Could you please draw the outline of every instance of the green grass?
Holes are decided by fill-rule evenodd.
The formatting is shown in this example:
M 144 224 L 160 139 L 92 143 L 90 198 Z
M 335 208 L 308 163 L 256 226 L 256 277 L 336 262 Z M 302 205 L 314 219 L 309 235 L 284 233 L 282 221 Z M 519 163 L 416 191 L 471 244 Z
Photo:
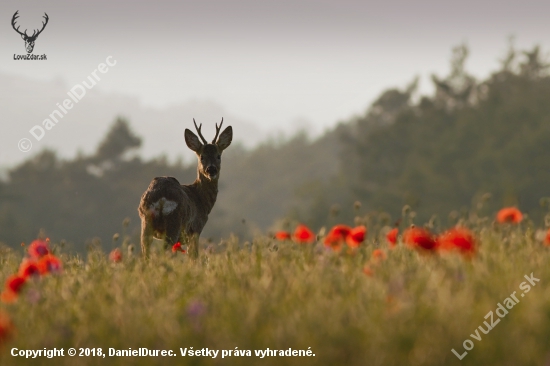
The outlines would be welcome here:
M 196 264 L 184 256 L 158 252 L 148 261 L 125 253 L 123 263 L 111 264 L 102 251 L 92 250 L 86 258 L 60 253 L 65 268 L 61 275 L 49 275 L 29 283 L 16 303 L 0 306 L 12 319 L 18 332 L 0 351 L 0 365 L 33 364 L 75 365 L 80 364 L 283 365 L 542 365 L 550 359 L 550 282 L 549 249 L 536 240 L 528 224 L 516 227 L 497 227 L 482 225 L 475 230 L 481 244 L 477 256 L 469 262 L 457 254 L 439 255 L 422 255 L 403 246 L 387 251 L 388 259 L 377 264 L 370 263 L 371 251 L 378 247 L 386 249 L 386 244 L 370 233 L 367 243 L 354 254 L 326 251 L 322 244 L 302 246 L 289 242 L 279 243 L 265 237 L 259 237 L 251 243 L 241 243 L 234 237 L 226 241 L 223 250 L 213 254 L 203 250 Z M 69 357 L 27 360 L 9 355 L 13 346 L 20 349 L 73 348 L 132 349 L 142 348 L 175 350 L 178 356 L 165 358 L 137 357 Z M 514 291 L 521 301 L 486 335 L 480 332 L 481 342 L 469 337 L 484 322 L 484 316 Z M 251 350 L 252 357 L 209 357 L 179 357 L 180 346 L 221 350 Z M 0 255 L 0 281 L 16 272 L 22 257 L 21 251 L 4 250 Z M 287 349 L 307 350 L 309 346 L 316 357 L 255 357 L 254 350 Z M 521 298 L 519 286 L 531 272 L 541 281 Z M 471 339 L 475 347 L 461 361 L 450 351 L 464 352 L 463 341 Z M 362 268 L 369 263 L 375 273 L 366 277 Z

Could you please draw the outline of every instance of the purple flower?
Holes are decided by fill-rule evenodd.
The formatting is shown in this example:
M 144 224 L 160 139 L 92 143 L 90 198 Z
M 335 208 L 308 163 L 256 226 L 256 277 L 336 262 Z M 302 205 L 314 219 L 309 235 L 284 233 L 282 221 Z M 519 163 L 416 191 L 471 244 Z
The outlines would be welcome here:
M 206 311 L 206 307 L 202 301 L 198 300 L 193 300 L 188 304 L 187 309 L 187 314 L 190 318 L 195 319 L 197 319 L 203 315 Z
M 202 317 L 206 312 L 206 305 L 202 301 L 198 300 L 192 300 L 188 305 L 186 311 L 191 323 L 193 328 L 196 332 L 200 332 L 202 327 L 201 328 L 201 323 Z

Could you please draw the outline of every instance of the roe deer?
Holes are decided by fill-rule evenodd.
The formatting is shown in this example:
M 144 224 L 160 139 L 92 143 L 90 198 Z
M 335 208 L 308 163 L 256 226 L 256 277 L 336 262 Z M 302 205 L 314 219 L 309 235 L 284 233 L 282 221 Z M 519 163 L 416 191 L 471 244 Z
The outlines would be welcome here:
M 219 127 L 216 123 L 216 135 L 211 144 L 207 143 L 201 132 L 202 123 L 198 128 L 194 118 L 193 121 L 196 129 L 203 143 L 201 143 L 195 134 L 188 129 L 185 129 L 185 141 L 188 147 L 195 152 L 198 158 L 198 176 L 194 183 L 187 185 L 182 185 L 173 177 L 158 177 L 154 178 L 142 196 L 138 210 L 141 220 L 141 247 L 143 256 L 147 257 L 149 248 L 154 236 L 160 239 L 164 239 L 165 247 L 168 245 L 172 246 L 179 241 L 183 243 L 186 238 L 189 242 L 188 252 L 192 258 L 198 258 L 199 237 L 208 219 L 208 215 L 216 202 L 218 190 L 218 182 L 221 166 L 221 154 L 232 142 L 232 126 L 228 127 L 218 136 L 223 123 L 223 117 Z

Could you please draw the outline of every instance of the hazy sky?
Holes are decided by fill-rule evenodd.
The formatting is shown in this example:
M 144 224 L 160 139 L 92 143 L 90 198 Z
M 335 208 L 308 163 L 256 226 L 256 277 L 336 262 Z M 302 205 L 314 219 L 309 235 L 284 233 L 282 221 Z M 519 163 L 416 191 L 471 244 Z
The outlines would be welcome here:
M 550 1 L 443 0 L 335 1 L 233 1 L 229 0 L 203 1 L 19 1 L 2 0 L 0 4 L 0 74 L 38 80 L 58 80 L 68 86 L 81 82 L 110 54 L 118 63 L 96 86 L 100 91 L 134 97 L 145 107 L 165 108 L 193 100 L 212 101 L 222 106 L 227 113 L 256 125 L 263 130 L 294 129 L 296 124 L 309 125 L 317 133 L 343 119 L 362 112 L 380 92 L 389 87 L 404 86 L 416 75 L 421 75 L 421 92 L 431 91 L 428 76 L 432 73 L 447 74 L 451 47 L 465 41 L 472 53 L 466 65 L 475 76 L 483 77 L 498 66 L 497 59 L 505 54 L 508 36 L 515 35 L 517 47 L 523 48 L 541 44 L 545 53 L 550 42 Z M 48 61 L 13 61 L 13 53 L 24 54 L 24 43 L 11 27 L 10 20 L 16 9 L 20 14 L 21 29 L 39 27 L 45 11 L 51 20 L 36 42 L 34 54 L 47 53 Z M 2 127 L 10 128 L 16 121 L 2 121 Z M 18 96 L 32 108 L 32 100 L 25 101 L 25 92 Z M 30 125 L 13 127 L 28 131 Z

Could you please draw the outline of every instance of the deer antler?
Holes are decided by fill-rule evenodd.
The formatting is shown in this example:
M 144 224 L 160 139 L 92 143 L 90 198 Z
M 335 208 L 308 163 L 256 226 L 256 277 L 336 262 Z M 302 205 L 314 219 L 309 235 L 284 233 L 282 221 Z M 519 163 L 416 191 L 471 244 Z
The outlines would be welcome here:
M 36 31 L 36 29 L 33 33 L 33 36 L 31 37 L 37 37 L 45 28 L 49 20 L 49 18 L 46 12 L 44 17 L 43 15 L 43 18 L 45 18 L 45 22 L 43 22 L 43 26 L 41 30 L 36 33 L 36 35 L 34 34 Z
M 24 33 L 23 33 L 19 31 L 20 25 L 19 27 L 18 25 L 16 29 L 16 18 L 17 20 L 19 18 L 18 11 L 16 11 L 12 18 L 12 26 L 15 31 L 21 35 L 31 39 L 36 38 L 45 28 L 49 20 L 47 13 L 44 14 L 46 15 L 42 17 L 45 18 L 45 22 L 43 22 L 43 26 L 41 30 L 34 30 L 32 36 L 28 36 L 27 32 L 27 28 Z
M 198 128 L 194 118 L 193 119 L 194 124 L 199 136 L 205 145 L 208 144 L 206 140 L 203 136 L 201 132 L 202 123 Z
M 216 142 L 217 137 L 218 139 L 219 130 L 220 132 L 223 122 L 223 116 L 220 123 L 220 124 L 219 128 L 216 122 L 216 134 L 212 142 L 212 144 L 215 144 Z
M 43 31 L 47 24 L 49 20 L 49 17 L 46 12 L 45 15 L 42 17 L 45 18 L 45 22 L 43 22 L 43 26 L 41 30 L 39 31 L 37 35 L 39 34 Z
M 18 11 L 16 11 L 12 18 L 12 26 L 15 31 L 21 35 L 23 35 L 27 36 L 26 31 L 23 33 L 19 31 L 20 26 L 19 25 L 16 29 L 16 19 L 18 19 L 19 18 L 18 13 Z

